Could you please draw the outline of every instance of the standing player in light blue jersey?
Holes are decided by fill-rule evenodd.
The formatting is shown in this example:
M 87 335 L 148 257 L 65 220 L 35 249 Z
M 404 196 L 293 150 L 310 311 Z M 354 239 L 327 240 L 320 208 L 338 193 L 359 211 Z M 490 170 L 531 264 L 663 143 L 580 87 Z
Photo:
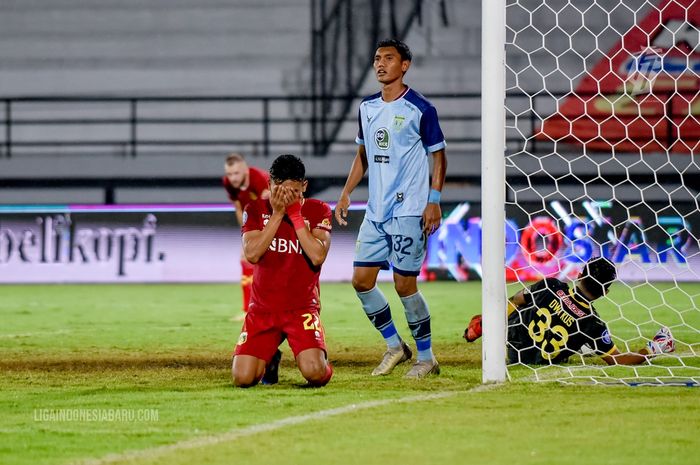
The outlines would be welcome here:
M 432 351 L 429 307 L 417 287 L 417 278 L 425 256 L 427 236 L 437 230 L 441 220 L 440 197 L 446 170 L 445 143 L 435 107 L 424 97 L 404 84 L 403 77 L 411 65 L 412 55 L 407 45 L 400 41 L 391 39 L 379 42 L 374 58 L 374 71 L 383 90 L 362 100 L 359 111 L 358 149 L 345 185 L 335 210 L 335 217 L 340 225 L 345 225 L 352 192 L 368 171 L 369 197 L 365 217 L 359 232 L 354 262 L 353 285 L 369 319 L 386 341 L 387 349 L 380 364 L 372 372 L 372 376 L 387 375 L 399 364 L 411 359 L 413 353 L 397 332 L 386 297 L 376 285 L 378 272 L 392 265 L 395 288 L 403 304 L 407 321 L 417 348 L 417 361 L 405 376 L 409 378 L 421 378 L 429 374 L 439 374 L 439 365 Z M 428 153 L 433 155 L 432 185 L 430 184 Z

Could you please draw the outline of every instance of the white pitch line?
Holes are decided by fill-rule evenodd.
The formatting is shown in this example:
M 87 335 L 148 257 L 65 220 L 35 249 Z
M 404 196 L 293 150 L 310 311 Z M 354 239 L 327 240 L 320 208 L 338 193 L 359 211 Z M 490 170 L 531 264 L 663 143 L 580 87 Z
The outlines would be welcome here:
M 13 334 L 0 334 L 0 339 L 6 339 L 25 338 L 29 337 L 51 335 L 66 334 L 74 331 L 72 330 L 53 330 L 51 331 L 44 331 L 23 333 Z
M 9 334 L 0 334 L 0 339 L 5 339 L 28 338 L 32 337 L 53 335 L 73 333 L 77 331 L 82 331 L 79 329 L 62 329 L 60 330 L 43 331 Z M 152 330 L 160 330 L 164 331 L 183 330 L 191 330 L 192 326 L 154 326 L 147 329 Z
M 335 408 L 323 410 L 308 414 L 288 417 L 266 423 L 253 425 L 214 435 L 198 437 L 166 445 L 140 450 L 105 455 L 100 458 L 86 459 L 72 462 L 76 465 L 107 465 L 129 460 L 142 459 L 151 459 L 177 451 L 186 450 L 215 445 L 236 440 L 240 438 L 254 435 L 308 422 L 397 403 L 419 402 L 447 398 L 461 393 L 482 392 L 502 385 L 499 384 L 490 384 L 488 385 L 479 385 L 466 391 L 447 391 L 429 394 L 416 395 L 393 399 L 374 400 L 361 403 L 351 404 Z

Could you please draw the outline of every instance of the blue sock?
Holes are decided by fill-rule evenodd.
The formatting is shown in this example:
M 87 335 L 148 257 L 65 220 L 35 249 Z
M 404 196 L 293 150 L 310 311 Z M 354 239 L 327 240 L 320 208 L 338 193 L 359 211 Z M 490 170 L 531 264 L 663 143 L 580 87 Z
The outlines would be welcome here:
M 401 297 L 409 327 L 416 343 L 417 351 L 417 361 L 429 361 L 433 359 L 433 354 L 431 344 L 431 335 L 430 316 L 427 303 L 420 292 L 406 297 Z
M 371 322 L 384 338 L 388 347 L 394 349 L 401 346 L 401 339 L 397 331 L 393 322 L 388 302 L 380 289 L 376 286 L 369 291 L 356 293 L 362 304 L 363 309 Z

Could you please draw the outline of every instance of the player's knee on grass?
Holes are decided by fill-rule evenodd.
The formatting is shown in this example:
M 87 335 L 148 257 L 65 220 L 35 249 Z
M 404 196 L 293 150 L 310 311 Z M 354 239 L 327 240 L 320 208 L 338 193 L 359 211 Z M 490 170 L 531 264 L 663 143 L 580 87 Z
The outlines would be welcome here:
M 234 386 L 237 387 L 245 388 L 254 386 L 258 384 L 264 374 L 265 368 L 265 363 L 264 361 L 251 356 L 238 356 L 234 357 L 232 365 L 232 381 Z
M 310 383 L 315 386 L 323 386 L 329 382 L 332 375 L 332 370 L 327 362 L 325 358 L 325 353 L 319 349 L 308 349 L 301 352 L 297 357 L 297 365 L 303 377 Z
M 251 370 L 244 371 L 242 370 L 233 370 L 232 375 L 232 380 L 235 387 L 245 388 L 254 386 L 258 384 L 264 373 L 264 369 L 261 373 Z

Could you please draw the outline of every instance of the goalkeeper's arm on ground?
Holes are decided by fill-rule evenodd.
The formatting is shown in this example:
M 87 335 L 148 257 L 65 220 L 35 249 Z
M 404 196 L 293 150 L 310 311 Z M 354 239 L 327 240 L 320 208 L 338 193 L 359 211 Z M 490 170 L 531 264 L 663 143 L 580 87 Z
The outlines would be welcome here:
M 650 358 L 663 353 L 672 353 L 675 349 L 675 345 L 673 337 L 670 331 L 667 327 L 661 327 L 652 340 L 636 352 L 620 353 L 616 346 L 608 353 L 600 357 L 609 365 L 637 365 L 645 362 Z

